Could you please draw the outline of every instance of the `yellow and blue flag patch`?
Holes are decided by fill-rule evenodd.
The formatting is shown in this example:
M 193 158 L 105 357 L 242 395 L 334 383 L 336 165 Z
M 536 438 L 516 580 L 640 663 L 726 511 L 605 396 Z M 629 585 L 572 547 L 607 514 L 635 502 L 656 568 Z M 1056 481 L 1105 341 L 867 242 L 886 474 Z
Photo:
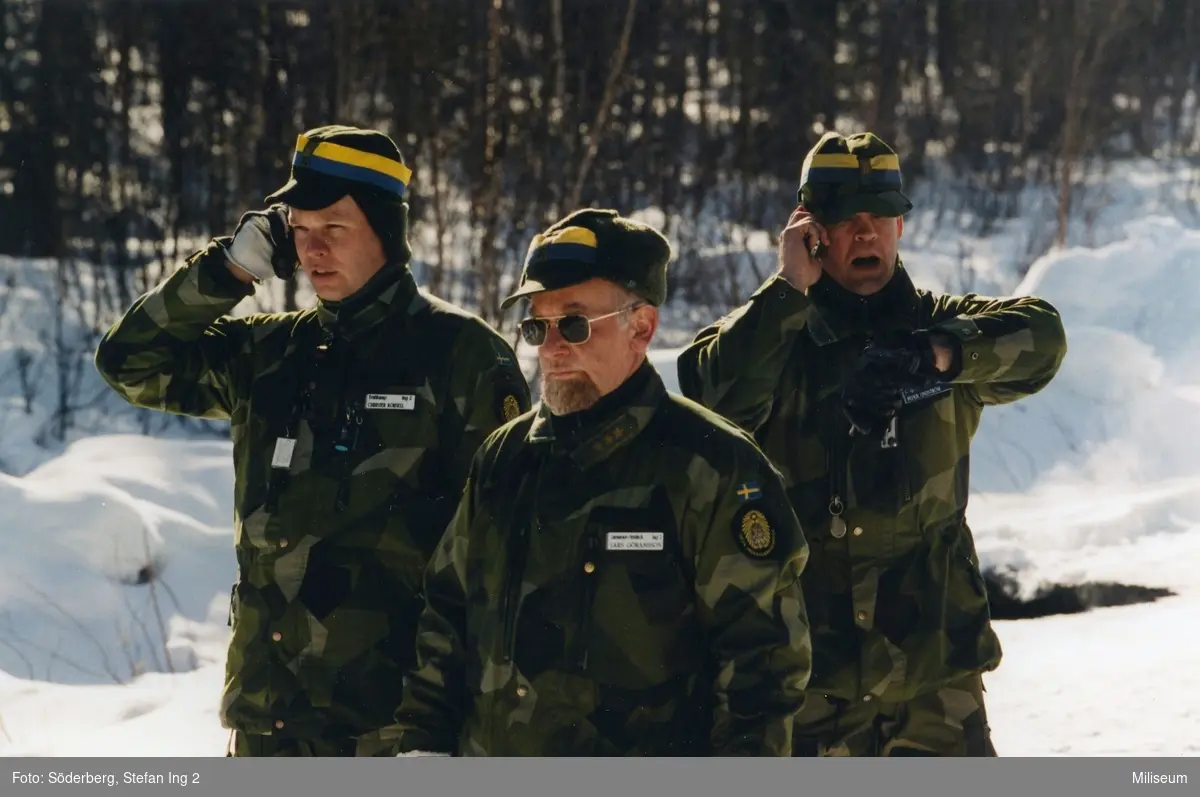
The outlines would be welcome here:
M 762 497 L 762 490 L 757 482 L 748 482 L 742 484 L 737 488 L 736 493 L 741 502 L 747 502 L 757 500 Z

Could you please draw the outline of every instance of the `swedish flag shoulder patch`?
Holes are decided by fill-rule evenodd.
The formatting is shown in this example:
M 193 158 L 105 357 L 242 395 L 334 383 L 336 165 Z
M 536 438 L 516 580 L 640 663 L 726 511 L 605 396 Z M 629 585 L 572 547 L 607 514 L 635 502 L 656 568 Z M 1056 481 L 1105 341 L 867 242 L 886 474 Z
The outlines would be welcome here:
M 735 492 L 739 499 L 743 503 L 757 500 L 762 497 L 762 490 L 757 482 L 752 481 L 740 484 Z

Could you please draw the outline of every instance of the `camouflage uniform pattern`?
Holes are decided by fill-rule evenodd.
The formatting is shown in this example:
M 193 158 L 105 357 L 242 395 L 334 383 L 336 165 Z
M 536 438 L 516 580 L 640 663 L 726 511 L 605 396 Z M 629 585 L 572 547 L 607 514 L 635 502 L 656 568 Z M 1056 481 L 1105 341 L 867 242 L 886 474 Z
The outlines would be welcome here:
M 848 294 L 825 276 L 805 295 L 779 276 L 767 281 L 746 304 L 700 332 L 678 360 L 681 391 L 750 431 L 785 478 L 790 499 L 813 550 L 802 579 L 815 650 L 811 691 L 844 701 L 900 703 L 936 690 L 958 679 L 997 668 L 1003 652 L 992 626 L 983 578 L 966 516 L 971 441 L 985 406 L 1010 402 L 1041 390 L 1056 373 L 1067 348 L 1057 311 L 1042 299 L 936 295 L 915 288 L 901 263 L 894 277 L 880 292 L 866 299 Z M 961 347 L 961 369 L 929 397 L 900 411 L 892 440 L 849 435 L 849 425 L 839 406 L 839 387 L 867 342 L 922 328 L 948 333 Z
M 797 718 L 797 729 L 805 734 L 797 739 L 798 755 L 827 757 L 914 757 L 918 756 L 995 757 L 997 753 L 992 742 L 984 702 L 982 677 L 977 674 L 957 679 L 935 690 L 901 702 L 839 700 L 817 693 L 809 693 L 802 713 Z
M 359 738 L 365 745 L 389 722 L 401 697 L 403 675 L 412 667 L 421 573 L 456 508 L 476 448 L 489 433 L 530 407 L 529 391 L 510 346 L 482 321 L 419 290 L 406 267 L 390 263 L 352 299 L 298 312 L 231 317 L 226 314 L 254 290 L 232 276 L 215 241 L 143 297 L 104 335 L 96 355 L 96 366 L 110 385 L 133 405 L 230 422 L 235 467 L 234 524 L 238 576 L 231 592 L 231 639 L 221 711 L 223 724 L 244 734 L 303 740 Z M 277 438 L 295 439 L 291 461 L 272 467 Z
M 359 737 L 348 737 L 328 739 L 316 738 L 293 738 L 261 734 L 249 734 L 237 731 L 231 731 L 225 757 L 252 757 L 256 758 L 275 757 L 370 757 L 390 755 L 390 747 L 386 742 L 381 742 L 377 733 L 365 734 Z
M 591 421 L 566 430 L 572 416 L 554 417 L 543 407 L 504 427 L 483 445 L 474 464 L 463 502 L 426 575 L 426 601 L 417 639 L 419 670 L 411 676 L 394 730 L 400 753 L 419 750 L 469 756 L 618 756 L 791 755 L 791 716 L 801 707 L 812 659 L 799 576 L 807 560 L 807 544 L 786 499 L 780 477 L 746 434 L 690 401 L 667 393 L 657 372 L 646 362 L 630 380 L 603 399 Z M 615 544 L 621 539 L 643 544 L 640 550 Z

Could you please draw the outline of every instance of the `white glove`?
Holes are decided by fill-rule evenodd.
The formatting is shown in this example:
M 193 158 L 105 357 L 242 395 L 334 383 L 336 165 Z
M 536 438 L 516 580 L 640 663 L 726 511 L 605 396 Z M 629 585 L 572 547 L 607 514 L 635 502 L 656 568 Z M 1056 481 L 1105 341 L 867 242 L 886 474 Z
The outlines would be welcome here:
M 410 751 L 412 752 L 400 753 L 394 757 L 450 757 L 448 753 L 439 753 L 424 751 Z
M 227 260 L 253 276 L 259 283 L 276 276 L 286 279 L 293 275 L 296 265 L 295 249 L 289 234 L 286 213 L 282 205 L 275 205 L 264 211 L 251 211 L 243 214 L 231 240 L 226 246 L 225 251 Z

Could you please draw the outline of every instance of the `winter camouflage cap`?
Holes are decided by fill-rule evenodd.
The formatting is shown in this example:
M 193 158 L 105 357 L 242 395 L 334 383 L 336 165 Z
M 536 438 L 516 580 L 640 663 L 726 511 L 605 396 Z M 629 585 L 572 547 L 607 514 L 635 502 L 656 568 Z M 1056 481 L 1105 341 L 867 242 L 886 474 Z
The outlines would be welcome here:
M 824 225 L 835 224 L 860 212 L 886 217 L 902 216 L 912 209 L 912 204 L 904 194 L 899 160 L 894 150 L 875 134 L 868 132 L 845 137 L 834 132 L 827 132 L 808 153 L 802 165 L 797 199 Z
M 379 131 L 339 125 L 330 125 L 312 129 L 298 136 L 292 162 L 291 177 L 286 184 L 267 198 L 268 203 L 281 202 L 301 210 L 319 210 L 333 204 L 346 195 L 375 194 L 382 200 L 403 201 L 412 170 L 406 165 L 398 147 L 390 137 Z
M 502 309 L 506 309 L 520 298 L 585 282 L 594 278 L 606 279 L 631 291 L 656 307 L 667 299 L 667 266 L 672 254 L 669 242 L 661 233 L 649 226 L 620 216 L 615 210 L 588 208 L 573 212 L 534 237 L 528 250 L 518 290 L 502 302 Z

